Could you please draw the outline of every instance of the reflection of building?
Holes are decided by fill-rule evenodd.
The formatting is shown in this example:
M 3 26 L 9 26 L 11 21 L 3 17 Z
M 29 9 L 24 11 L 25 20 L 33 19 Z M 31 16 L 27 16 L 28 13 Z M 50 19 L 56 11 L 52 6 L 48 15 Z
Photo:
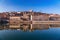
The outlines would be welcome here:
M 31 31 L 38 30 L 42 30 L 49 29 L 49 26 L 51 25 L 45 24 L 32 24 L 32 27 L 31 25 L 23 24 L 25 25 L 21 25 L 20 28 L 21 30 L 26 31 Z
M 23 31 L 28 31 L 33 32 L 35 30 L 45 30 L 50 28 L 51 27 L 60 27 L 60 24 L 32 24 L 32 28 L 31 26 L 27 24 L 19 25 L 12 25 L 14 24 L 9 25 L 3 24 L 5 25 L 0 25 L 0 29 L 2 30 L 3 29 L 19 29 Z
M 38 29 L 37 30 L 45 29 L 49 29 L 49 25 L 47 24 L 33 24 L 32 27 L 33 31 L 34 30 Z
M 50 24 L 50 27 L 60 27 L 60 24 Z

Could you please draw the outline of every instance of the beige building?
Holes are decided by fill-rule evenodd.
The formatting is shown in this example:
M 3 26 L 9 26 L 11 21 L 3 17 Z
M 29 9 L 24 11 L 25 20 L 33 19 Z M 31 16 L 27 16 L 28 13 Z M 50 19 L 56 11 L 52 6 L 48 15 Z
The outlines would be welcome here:
M 18 16 L 10 16 L 9 24 L 10 24 L 9 28 L 20 28 L 20 17 Z
M 54 14 L 53 14 L 49 16 L 49 20 L 52 21 L 60 21 L 60 15 Z
M 37 15 L 32 17 L 33 21 L 48 21 L 49 20 L 49 16 L 47 15 Z

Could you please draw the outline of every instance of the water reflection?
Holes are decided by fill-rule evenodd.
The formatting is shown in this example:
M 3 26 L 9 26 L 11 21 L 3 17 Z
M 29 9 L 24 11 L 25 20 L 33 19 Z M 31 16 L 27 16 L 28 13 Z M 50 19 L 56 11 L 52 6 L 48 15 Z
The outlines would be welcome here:
M 10 30 L 9 29 L 13 30 L 17 30 L 28 31 L 41 30 L 47 30 L 52 27 L 60 27 L 60 25 L 58 24 L 24 24 L 12 25 L 13 24 L 9 25 L 8 23 L 6 24 L 0 24 L 0 30 L 6 29 Z
M 60 25 L 58 24 L 26 24 L 14 25 L 10 24 L 12 25 L 6 24 L 0 24 L 0 30 L 1 28 L 0 35 L 0 39 L 3 40 L 60 40 L 60 28 L 51 28 L 54 27 L 60 27 Z

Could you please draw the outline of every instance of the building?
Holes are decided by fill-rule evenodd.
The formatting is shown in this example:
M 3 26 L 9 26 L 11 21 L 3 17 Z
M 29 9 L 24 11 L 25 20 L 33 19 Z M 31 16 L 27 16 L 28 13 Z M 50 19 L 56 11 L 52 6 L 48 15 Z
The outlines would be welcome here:
M 56 14 L 53 14 L 49 16 L 49 20 L 52 21 L 60 21 L 60 15 Z
M 20 17 L 18 16 L 10 16 L 9 21 L 9 26 L 10 24 L 9 28 L 20 28 Z
M 49 19 L 49 15 L 45 13 L 38 12 L 34 12 L 34 14 L 32 16 L 32 20 L 35 21 L 48 21 Z

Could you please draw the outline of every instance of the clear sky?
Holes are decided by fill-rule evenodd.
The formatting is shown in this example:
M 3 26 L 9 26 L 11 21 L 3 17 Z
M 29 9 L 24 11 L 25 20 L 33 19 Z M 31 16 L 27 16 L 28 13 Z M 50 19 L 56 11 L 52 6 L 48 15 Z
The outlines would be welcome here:
M 54 13 L 55 15 L 55 13 L 59 14 L 60 12 L 60 0 L 0 0 L 0 12 L 11 11 L 27 11 L 31 9 L 35 11 L 43 12 L 50 13 Z

